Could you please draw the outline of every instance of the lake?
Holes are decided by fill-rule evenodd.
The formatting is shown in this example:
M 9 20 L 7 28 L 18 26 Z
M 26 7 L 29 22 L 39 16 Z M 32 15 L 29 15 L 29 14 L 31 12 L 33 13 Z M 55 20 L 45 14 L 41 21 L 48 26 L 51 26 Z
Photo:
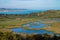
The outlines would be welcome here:
M 42 12 L 47 10 L 22 10 L 24 11 L 14 12 L 0 12 L 0 14 L 30 14 L 34 12 L 36 13 L 37 12 Z

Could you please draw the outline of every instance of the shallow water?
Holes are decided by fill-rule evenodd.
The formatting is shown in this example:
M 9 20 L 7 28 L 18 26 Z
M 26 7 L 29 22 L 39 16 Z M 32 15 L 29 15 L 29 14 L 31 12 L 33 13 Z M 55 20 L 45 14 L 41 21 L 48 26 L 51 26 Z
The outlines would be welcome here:
M 42 28 L 46 26 L 46 24 L 42 24 L 44 23 L 37 21 L 39 22 L 31 22 L 27 24 L 24 24 L 21 26 L 26 27 L 28 26 L 30 28 Z
M 32 34 L 32 33 L 35 34 L 33 33 L 41 34 L 45 33 L 49 34 L 53 34 L 55 33 L 45 30 L 25 30 L 22 28 L 15 28 L 11 30 L 14 32 L 21 33 Z
M 46 30 L 26 30 L 22 28 L 17 28 L 15 29 L 11 29 L 15 32 L 22 33 L 30 34 L 35 33 L 41 34 L 45 33 L 49 34 L 53 34 L 54 33 Z M 49 24 L 43 24 L 41 20 L 36 22 L 31 22 L 27 24 L 23 24 L 22 26 L 24 27 L 28 26 L 30 28 L 40 28 L 47 27 L 45 26 Z

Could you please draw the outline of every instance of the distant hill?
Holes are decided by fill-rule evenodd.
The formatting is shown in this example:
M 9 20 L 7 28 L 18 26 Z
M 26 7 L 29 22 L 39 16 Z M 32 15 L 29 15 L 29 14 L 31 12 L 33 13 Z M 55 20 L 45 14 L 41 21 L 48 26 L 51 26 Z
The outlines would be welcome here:
M 11 8 L 0 8 L 0 12 L 17 12 L 25 10 L 26 10 L 28 9 L 23 9 Z
M 0 8 L 0 10 L 26 10 L 28 9 L 24 9 L 12 8 Z

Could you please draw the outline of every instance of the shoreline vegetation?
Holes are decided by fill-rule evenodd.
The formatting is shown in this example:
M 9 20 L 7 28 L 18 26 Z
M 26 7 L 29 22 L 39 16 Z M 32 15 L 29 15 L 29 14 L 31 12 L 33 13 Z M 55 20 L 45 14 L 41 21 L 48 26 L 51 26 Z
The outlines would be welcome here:
M 9 30 L 5 31 L 0 29 L 0 40 L 60 40 L 60 35 L 52 34 L 54 35 L 45 33 L 41 34 L 29 34 L 21 33 L 23 34 L 15 33 Z
M 35 28 L 31 29 L 32 30 L 41 30 L 42 29 L 55 32 L 55 33 L 59 33 L 60 35 L 60 28 L 59 30 L 60 26 L 60 10 L 47 10 L 49 11 L 40 12 L 28 14 L 2 14 L 1 12 L 0 17 L 0 29 L 4 29 L 5 28 L 9 29 L 12 28 L 10 29 L 15 28 L 20 28 L 20 27 L 26 30 L 29 30 L 29 27 L 24 27 L 21 25 L 26 24 L 27 24 L 31 22 L 36 22 L 42 20 L 44 21 L 41 23 L 46 24 L 53 24 L 51 25 L 46 26 L 48 27 L 41 28 L 37 28 L 39 29 Z M 58 21 L 59 21 L 59 22 L 58 23 Z

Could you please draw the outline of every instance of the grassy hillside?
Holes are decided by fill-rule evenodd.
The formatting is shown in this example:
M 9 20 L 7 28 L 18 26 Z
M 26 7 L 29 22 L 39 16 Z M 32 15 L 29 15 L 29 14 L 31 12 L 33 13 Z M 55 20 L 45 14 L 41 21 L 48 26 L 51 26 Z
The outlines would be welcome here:
M 41 23 L 48 24 L 53 24 L 43 28 L 41 29 L 49 30 L 49 31 L 53 31 L 57 33 L 60 33 L 60 28 L 59 30 L 60 26 L 60 10 L 47 10 L 49 11 L 41 12 L 34 13 L 28 14 L 0 14 L 0 28 L 3 28 L 1 29 L 6 28 L 14 28 L 21 27 L 25 29 L 25 28 L 28 29 L 30 28 L 28 27 L 24 27 L 21 25 L 26 24 L 31 22 L 35 22 L 41 20 L 45 20 Z M 37 30 L 37 29 L 36 27 L 36 29 L 34 28 L 30 30 Z M 38 29 L 39 30 L 42 28 L 40 28 Z
M 0 28 L 10 28 L 8 27 L 12 28 L 20 26 L 23 24 L 31 22 L 34 22 L 40 20 L 50 19 L 55 19 L 53 18 L 57 19 L 57 17 L 59 21 L 60 17 L 60 10 L 47 10 L 49 11 L 35 13 L 29 14 L 0 14 Z M 51 20 L 51 21 L 52 21 L 53 20 Z

